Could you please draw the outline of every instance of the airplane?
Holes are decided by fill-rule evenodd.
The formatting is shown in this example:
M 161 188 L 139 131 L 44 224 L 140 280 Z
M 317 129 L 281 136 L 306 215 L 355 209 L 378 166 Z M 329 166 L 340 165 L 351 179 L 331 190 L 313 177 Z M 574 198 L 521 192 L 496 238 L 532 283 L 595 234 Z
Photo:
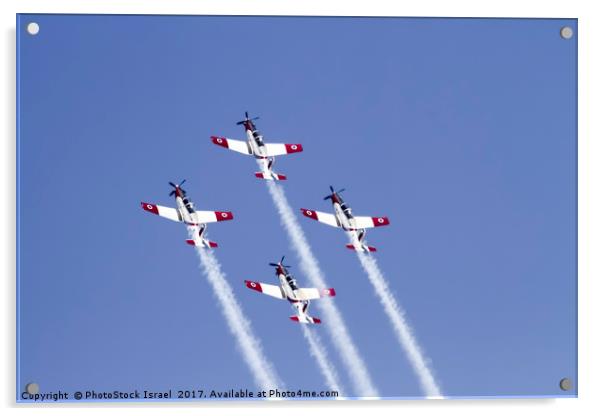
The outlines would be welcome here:
M 249 118 L 248 112 L 245 112 L 245 119 L 236 123 L 238 125 L 244 125 L 247 136 L 247 141 L 235 140 L 218 136 L 211 136 L 212 142 L 217 145 L 246 155 L 254 156 L 258 162 L 261 172 L 254 173 L 257 178 L 269 180 L 287 180 L 286 176 L 273 171 L 273 167 L 275 160 L 275 156 L 284 155 L 304 151 L 301 144 L 264 143 L 263 137 L 257 129 L 253 121 L 259 119 L 259 117 Z
M 353 244 L 347 244 L 346 247 L 353 250 L 365 252 L 375 252 L 376 248 L 367 245 L 365 241 L 366 228 L 385 226 L 390 224 L 389 219 L 385 217 L 353 216 L 351 208 L 345 203 L 340 195 L 345 189 L 340 190 L 335 192 L 334 188 L 330 186 L 331 194 L 323 198 L 326 200 L 330 199 L 334 207 L 335 215 L 331 214 L 303 208 L 301 210 L 304 216 L 331 226 L 341 228 L 347 232 Z
M 311 324 L 317 324 L 321 323 L 321 319 L 307 315 L 307 311 L 310 301 L 324 297 L 335 297 L 335 290 L 332 288 L 327 289 L 305 288 L 299 288 L 295 280 L 288 271 L 287 266 L 283 265 L 284 255 L 279 263 L 269 263 L 270 266 L 276 267 L 276 274 L 279 278 L 280 286 L 246 280 L 245 283 L 248 288 L 279 299 L 285 299 L 289 301 L 296 312 L 296 315 L 288 317 L 295 322 Z
M 144 210 L 171 220 L 185 223 L 191 232 L 192 238 L 185 241 L 190 245 L 208 248 L 213 248 L 217 247 L 217 243 L 208 240 L 204 237 L 207 227 L 207 223 L 229 220 L 233 219 L 233 212 L 223 211 L 196 211 L 193 204 L 187 196 L 185 190 L 181 187 L 186 181 L 185 179 L 177 185 L 171 182 L 168 183 L 174 188 L 168 196 L 175 196 L 175 199 L 177 208 L 166 207 L 145 202 L 141 202 L 141 205 Z

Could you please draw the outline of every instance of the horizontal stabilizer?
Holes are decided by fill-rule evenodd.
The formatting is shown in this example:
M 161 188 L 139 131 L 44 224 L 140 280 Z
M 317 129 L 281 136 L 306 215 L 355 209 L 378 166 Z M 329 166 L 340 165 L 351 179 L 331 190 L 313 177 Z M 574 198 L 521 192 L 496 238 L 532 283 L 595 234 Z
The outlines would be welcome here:
M 203 247 L 214 248 L 218 247 L 218 244 L 214 242 L 206 240 L 196 240 L 188 239 L 187 238 L 186 243 L 193 246 Z
M 292 321 L 299 322 L 299 323 L 316 324 L 320 324 L 321 320 L 319 318 L 308 316 L 310 315 L 294 315 L 289 317 Z
M 274 173 L 273 175 L 268 175 L 264 173 L 260 172 L 256 172 L 255 175 L 258 178 L 268 180 L 285 180 L 288 178 L 284 175 Z
M 351 244 L 347 244 L 346 247 L 349 249 L 357 251 L 370 252 L 374 252 L 378 250 L 374 247 L 370 246 L 363 246 L 359 247 L 359 248 Z

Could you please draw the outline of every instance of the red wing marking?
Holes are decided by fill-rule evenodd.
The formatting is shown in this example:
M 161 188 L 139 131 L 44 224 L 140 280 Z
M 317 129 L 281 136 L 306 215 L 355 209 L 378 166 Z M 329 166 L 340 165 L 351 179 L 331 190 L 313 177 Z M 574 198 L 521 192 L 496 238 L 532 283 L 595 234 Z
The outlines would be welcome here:
M 304 216 L 308 217 L 315 220 L 319 220 L 318 219 L 316 212 L 317 211 L 302 208 L 301 210 Z
M 389 225 L 390 223 L 388 217 L 372 217 L 372 220 L 375 227 Z
M 224 137 L 215 136 L 211 136 L 211 139 L 214 144 L 227 148 L 228 148 L 228 142 L 226 138 Z
M 142 202 L 141 205 L 144 210 L 150 212 L 154 214 L 159 215 L 159 213 L 158 209 L 156 205 L 144 202 Z
M 262 292 L 262 289 L 260 283 L 247 280 L 245 280 L 245 282 L 246 286 L 250 289 L 255 290 L 259 292 Z
M 303 148 L 301 144 L 285 144 L 286 152 L 290 154 L 291 153 L 303 152 Z
M 322 294 L 322 296 L 328 296 L 333 297 L 337 294 L 336 293 L 334 288 L 330 288 L 328 289 L 323 289 Z
M 229 212 L 215 211 L 215 214 L 218 222 L 219 221 L 232 220 L 233 218 L 233 216 L 232 212 Z

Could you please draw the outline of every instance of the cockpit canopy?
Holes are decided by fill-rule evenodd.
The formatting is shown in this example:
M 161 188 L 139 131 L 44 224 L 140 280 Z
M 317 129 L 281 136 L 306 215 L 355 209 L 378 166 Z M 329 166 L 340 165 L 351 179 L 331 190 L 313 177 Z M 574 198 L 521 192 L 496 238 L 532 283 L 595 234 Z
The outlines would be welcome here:
M 188 198 L 184 197 L 183 200 L 183 202 L 186 208 L 189 213 L 193 213 L 194 211 L 194 204 Z
M 252 132 L 253 136 L 258 142 L 262 142 L 262 136 L 260 132 L 258 130 L 254 129 Z
M 296 280 L 289 275 L 286 275 L 286 280 L 289 285 L 293 290 L 297 289 L 297 285 Z

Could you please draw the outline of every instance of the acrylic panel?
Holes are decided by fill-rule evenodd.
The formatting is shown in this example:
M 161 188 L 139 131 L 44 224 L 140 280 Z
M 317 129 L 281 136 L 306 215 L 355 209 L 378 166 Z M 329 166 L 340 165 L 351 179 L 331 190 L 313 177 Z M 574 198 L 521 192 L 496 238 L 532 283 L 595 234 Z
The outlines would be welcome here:
M 17 25 L 17 402 L 264 400 L 411 399 L 432 398 L 577 397 L 577 19 L 384 18 L 334 17 L 70 15 L 20 14 Z

